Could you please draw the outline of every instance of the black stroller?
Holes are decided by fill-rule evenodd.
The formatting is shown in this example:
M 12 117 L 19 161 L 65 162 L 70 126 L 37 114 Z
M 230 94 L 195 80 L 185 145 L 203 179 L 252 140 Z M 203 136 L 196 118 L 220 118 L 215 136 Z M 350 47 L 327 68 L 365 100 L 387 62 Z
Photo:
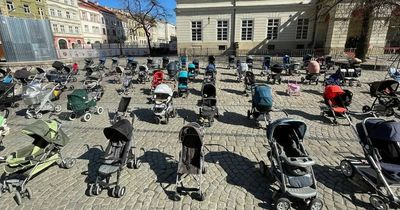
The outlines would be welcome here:
M 261 123 L 260 125 L 259 121 L 265 121 L 267 125 L 270 121 L 270 117 L 269 114 L 272 110 L 273 101 L 272 96 L 272 88 L 266 85 L 258 85 L 254 87 L 254 91 L 252 93 L 252 106 L 251 110 L 248 110 L 247 115 L 247 116 L 250 120 L 251 116 L 256 122 L 257 126 L 257 128 L 261 128 Z
M 122 119 L 110 127 L 105 128 L 103 132 L 105 136 L 109 142 L 107 147 L 104 152 L 104 156 L 101 164 L 99 168 L 95 183 L 89 184 L 88 192 L 89 196 L 100 195 L 103 189 L 107 189 L 112 190 L 110 194 L 114 197 L 119 198 L 123 197 L 126 191 L 126 188 L 120 186 L 120 179 L 121 173 L 126 164 L 128 168 L 133 168 L 137 169 L 141 166 L 141 161 L 137 159 L 134 150 L 136 148 L 134 143 L 133 136 L 133 127 L 131 123 L 126 119 Z M 116 182 L 110 182 L 111 176 L 116 173 L 117 175 Z
M 8 108 L 15 108 L 19 106 L 20 105 L 17 103 L 15 103 L 21 99 L 21 97 L 15 95 L 15 85 L 17 84 L 13 83 L 7 84 L 0 82 L 0 111 L 6 110 Z
M 19 81 L 22 85 L 26 85 L 30 80 L 33 74 L 25 68 L 24 68 L 17 70 L 14 74 L 14 78 Z
M 143 83 L 143 84 L 147 82 L 148 80 L 149 82 L 149 70 L 147 66 L 143 65 L 141 65 L 140 67 L 139 65 L 139 70 L 137 79 L 138 83 Z
M 400 123 L 393 121 L 386 121 L 382 119 L 374 118 L 367 118 L 362 123 L 358 123 L 356 126 L 349 120 L 351 126 L 358 137 L 364 153 L 365 159 L 358 160 L 358 158 L 342 160 L 340 164 L 340 168 L 342 172 L 346 177 L 351 178 L 358 174 L 360 175 L 367 184 L 374 188 L 377 195 L 371 195 L 369 199 L 373 207 L 379 210 L 396 209 L 400 208 L 400 199 L 394 192 L 394 188 L 397 189 L 400 183 L 400 148 L 399 144 L 400 140 Z
M 272 80 L 272 84 L 275 84 L 277 80 L 278 84 L 281 84 L 282 79 L 281 78 L 282 71 L 284 70 L 284 66 L 283 65 L 275 64 L 271 67 L 271 71 L 269 75 L 268 73 L 267 80 L 269 83 L 271 79 Z
M 192 63 L 195 65 L 196 69 L 196 73 L 199 74 L 200 72 L 200 63 L 198 59 L 194 59 Z
M 291 201 L 287 198 L 292 198 L 296 201 L 300 201 L 304 203 L 308 206 L 308 209 L 319 210 L 323 209 L 323 203 L 321 199 L 317 198 L 317 184 L 312 166 L 316 163 L 309 155 L 305 149 L 303 142 L 307 128 L 306 124 L 302 121 L 286 118 L 275 121 L 269 125 L 267 133 L 268 142 L 271 148 L 267 155 L 272 167 L 268 168 L 262 160 L 260 163 L 260 169 L 262 174 L 268 176 L 269 180 L 278 181 L 279 191 L 274 194 L 275 205 L 275 209 L 284 210 L 288 210 L 291 206 Z
M 246 62 L 250 71 L 253 71 L 253 63 L 254 61 L 253 56 L 249 55 L 248 57 L 247 55 Z
M 168 65 L 170 60 L 169 57 L 163 57 L 162 60 L 162 68 L 165 69 L 166 69 Z
M 119 103 L 118 109 L 115 112 L 112 120 L 111 123 L 114 124 L 123 119 L 125 119 L 128 117 L 128 113 L 132 111 L 129 109 L 129 105 L 131 100 L 131 97 L 122 97 Z M 132 121 L 134 121 L 134 117 L 131 113 Z
M 172 62 L 171 62 L 167 65 L 167 69 L 168 75 L 170 80 L 175 80 L 176 78 L 177 73 L 179 70 L 179 62 L 175 61 Z
M 207 82 L 202 84 L 202 99 L 201 106 L 199 109 L 199 120 L 203 125 L 212 126 L 212 125 L 214 121 L 214 117 L 219 117 L 219 114 L 217 106 L 216 92 L 216 88 L 214 83 L 212 82 Z
M 228 58 L 228 69 L 233 69 L 231 68 L 235 69 L 236 68 L 235 57 L 234 55 L 230 55 Z
M 214 55 L 210 55 L 208 58 L 208 60 L 209 64 L 213 64 L 215 67 L 215 63 L 216 59 Z
M 248 95 L 248 91 L 250 91 L 251 92 L 255 85 L 256 81 L 254 73 L 250 71 L 246 71 L 244 81 L 245 88 L 244 92 L 247 96 Z
M 206 169 L 204 165 L 204 153 L 203 149 L 204 145 L 203 142 L 203 138 L 204 134 L 203 129 L 199 124 L 195 123 L 189 123 L 180 130 L 179 141 L 182 145 L 182 149 L 179 155 L 179 160 L 176 181 L 176 190 L 177 200 L 181 199 L 179 196 L 184 192 L 193 191 L 197 192 L 196 198 L 200 201 L 205 200 L 205 194 L 202 190 L 201 187 L 203 176 L 202 174 L 206 173 Z M 191 174 L 197 182 L 197 188 L 185 188 L 183 184 L 183 178 Z
M 366 105 L 362 107 L 362 112 L 367 113 L 371 111 L 377 111 L 382 109 L 386 116 L 393 116 L 395 113 L 394 108 L 399 108 L 400 104 L 400 101 L 397 94 L 396 93 L 400 84 L 397 81 L 393 80 L 387 80 L 383 81 L 379 81 L 368 84 L 370 85 L 370 93 L 371 97 L 375 98 L 371 106 Z M 381 109 L 376 109 L 379 105 Z
M 311 54 L 307 54 L 303 56 L 303 69 L 307 69 L 308 65 L 311 60 L 313 56 Z
M 85 64 L 83 69 L 85 70 L 89 67 L 94 68 L 94 62 L 92 58 L 85 58 L 84 61 Z
M 55 71 L 51 71 L 47 74 L 46 75 L 48 81 L 51 82 L 57 83 L 61 85 L 60 89 L 64 90 L 67 89 L 67 84 L 71 82 L 76 82 L 77 80 L 77 78 L 73 76 L 72 71 L 72 67 L 63 63 L 59 61 L 55 61 L 52 65 L 53 68 L 55 68 Z M 75 89 L 73 85 L 70 85 L 69 89 L 71 90 Z

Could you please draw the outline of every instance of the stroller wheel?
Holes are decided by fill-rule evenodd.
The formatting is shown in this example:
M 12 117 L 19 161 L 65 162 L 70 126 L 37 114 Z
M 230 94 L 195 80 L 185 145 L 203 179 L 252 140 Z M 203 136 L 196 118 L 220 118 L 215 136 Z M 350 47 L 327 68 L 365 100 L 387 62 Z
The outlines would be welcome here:
M 97 107 L 96 110 L 97 115 L 98 114 L 102 114 L 104 110 L 102 107 Z
M 323 208 L 323 204 L 322 200 L 318 198 L 314 198 L 309 205 L 309 210 L 321 210 Z
M 25 193 L 27 198 L 30 200 L 31 199 L 33 195 L 31 189 L 28 187 L 26 187 L 25 192 L 23 193 Z
M 276 210 L 288 210 L 292 207 L 291 206 L 290 200 L 284 197 L 279 198 L 276 202 L 275 207 Z
M 43 116 L 43 114 L 39 112 L 39 114 L 38 112 L 35 116 L 36 119 L 41 119 Z
M 96 196 L 101 194 L 102 190 L 101 186 L 99 184 L 95 184 L 94 186 L 93 184 L 93 188 L 92 191 L 93 195 L 97 195 Z
M 380 210 L 387 210 L 388 208 L 388 207 L 384 200 L 379 196 L 374 195 L 369 198 L 371 205 L 375 208 L 373 209 Z
M 72 90 L 70 91 L 74 90 L 74 86 L 72 84 L 69 88 L 69 90 Z
M 83 121 L 86 122 L 90 121 L 90 120 L 92 117 L 90 113 L 86 113 L 83 117 Z
M 366 105 L 367 106 L 363 106 L 362 108 L 362 112 L 365 113 L 370 112 L 371 111 L 371 107 L 370 107 Z
M 69 120 L 71 121 L 75 120 L 77 116 L 76 115 L 75 113 L 71 113 L 69 116 Z
M 124 187 L 116 186 L 115 189 L 115 197 L 120 198 L 124 196 L 126 191 L 126 188 Z
M 137 159 L 133 166 L 135 166 L 132 168 L 136 169 L 140 168 L 141 164 L 141 160 L 139 160 Z
M 27 111 L 25 117 L 28 119 L 30 119 L 34 116 L 29 112 Z
M 349 162 L 351 161 L 346 160 L 342 160 L 340 163 L 340 169 L 343 175 L 349 178 L 353 177 L 355 175 L 354 170 L 354 166 Z
M 66 168 L 64 169 L 69 169 L 73 167 L 75 165 L 76 161 L 75 159 L 71 158 L 65 158 L 61 163 L 61 167 Z
M 14 197 L 17 204 L 20 205 L 22 204 L 22 199 L 21 195 L 19 191 L 17 191 L 16 190 L 15 195 Z
M 55 112 L 57 113 L 61 112 L 62 108 L 61 105 L 56 105 L 54 109 Z

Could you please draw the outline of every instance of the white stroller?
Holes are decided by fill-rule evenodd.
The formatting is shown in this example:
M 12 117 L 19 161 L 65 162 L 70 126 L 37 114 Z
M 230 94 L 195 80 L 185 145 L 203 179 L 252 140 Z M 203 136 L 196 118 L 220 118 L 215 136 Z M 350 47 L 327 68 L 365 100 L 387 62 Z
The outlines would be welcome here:
M 154 103 L 153 110 L 155 118 L 156 123 L 158 124 L 164 121 L 166 125 L 167 124 L 168 124 L 170 116 L 171 117 L 175 117 L 176 115 L 176 110 L 173 106 L 173 92 L 171 88 L 168 85 L 164 84 L 159 84 L 154 91 Z
M 52 101 L 60 92 L 59 88 L 61 88 L 59 84 L 51 86 L 53 84 L 48 84 L 42 87 L 40 83 L 31 83 L 25 87 L 25 90 L 22 96 L 24 102 L 28 107 L 26 113 L 26 118 L 30 119 L 30 118 L 34 117 L 38 119 L 42 118 L 43 116 L 42 112 L 48 111 L 60 113 L 61 111 L 61 105 L 55 105 Z
M 132 86 L 133 74 L 131 70 L 127 70 L 121 67 L 117 67 L 117 72 L 120 71 L 122 72 L 121 78 L 120 78 L 122 86 L 120 90 L 117 92 L 120 94 L 124 93 L 125 95 L 129 94 L 130 89 L 132 89 Z
M 247 63 L 243 62 L 241 62 L 239 66 L 238 64 L 237 71 L 237 81 L 240 82 L 243 80 L 245 72 L 249 71 L 249 67 Z

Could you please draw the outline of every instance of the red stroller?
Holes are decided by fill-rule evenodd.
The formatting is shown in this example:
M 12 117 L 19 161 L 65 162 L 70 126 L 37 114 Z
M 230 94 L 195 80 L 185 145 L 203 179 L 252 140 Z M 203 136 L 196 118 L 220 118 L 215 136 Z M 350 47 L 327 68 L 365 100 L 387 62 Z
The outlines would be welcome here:
M 154 70 L 153 77 L 151 85 L 151 89 L 154 90 L 159 84 L 163 83 L 164 76 L 164 72 L 160 70 L 156 70 L 155 72 Z
M 347 107 L 351 104 L 352 98 L 353 95 L 351 91 L 347 90 L 343 90 L 340 86 L 336 85 L 329 85 L 325 87 L 324 95 L 323 95 L 325 103 L 326 106 L 321 107 L 322 111 L 321 115 L 324 116 L 326 115 L 334 118 L 333 121 L 334 124 L 337 124 L 337 117 L 342 116 L 342 117 L 346 117 L 348 111 Z

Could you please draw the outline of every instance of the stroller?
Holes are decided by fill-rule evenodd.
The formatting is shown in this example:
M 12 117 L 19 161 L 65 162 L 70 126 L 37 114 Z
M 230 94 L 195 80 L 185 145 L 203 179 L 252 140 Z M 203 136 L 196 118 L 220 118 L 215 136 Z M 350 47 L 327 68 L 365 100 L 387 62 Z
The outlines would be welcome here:
M 307 69 L 308 65 L 310 62 L 313 56 L 310 54 L 305 54 L 303 57 L 303 69 Z
M 187 69 L 188 57 L 186 56 L 181 56 L 180 59 L 181 64 L 181 68 L 186 70 Z
M 169 57 L 163 57 L 162 60 L 162 68 L 165 69 L 166 69 L 168 65 L 170 60 Z
M 337 117 L 347 117 L 347 113 L 348 111 L 347 107 L 351 104 L 353 95 L 351 91 L 347 90 L 342 90 L 341 86 L 335 85 L 329 85 L 325 87 L 324 95 L 323 93 L 324 101 L 326 106 L 321 106 L 321 116 L 325 116 L 326 115 L 330 117 L 333 117 L 333 123 L 337 125 Z
M 154 71 L 153 77 L 151 85 L 151 90 L 153 91 L 156 87 L 162 83 L 163 83 L 164 79 L 164 72 L 161 70 L 156 70 L 158 71 Z
M 2 142 L 4 137 L 8 135 L 10 133 L 10 129 L 7 124 L 7 119 L 9 115 L 9 111 L 7 110 L 5 110 L 3 115 L 0 114 L 0 149 L 1 151 L 4 147 L 3 146 L 3 142 Z
M 361 86 L 361 82 L 359 80 L 359 76 L 360 78 L 362 69 L 358 67 L 356 68 L 352 68 L 350 64 L 345 64 L 341 66 L 340 71 L 340 77 L 342 85 L 345 85 L 347 81 L 349 86 L 353 86 L 356 81 L 357 84 L 355 85 L 360 86 Z
M 307 68 L 307 72 L 306 76 L 301 78 L 301 82 L 304 83 L 308 80 L 308 83 L 311 84 L 313 82 L 317 85 L 319 81 L 320 71 L 320 64 L 316 61 L 310 61 Z
M 119 63 L 119 59 L 116 57 L 112 57 L 111 61 L 112 59 L 112 62 L 110 72 L 109 71 L 108 75 L 120 74 L 116 71 L 116 67 L 118 67 Z
M 199 120 L 203 125 L 212 126 L 215 117 L 219 118 L 219 114 L 217 106 L 216 92 L 216 88 L 214 83 L 212 82 L 207 82 L 202 84 L 202 99 L 201 106 L 199 109 Z
M 253 56 L 249 55 L 248 57 L 247 55 L 246 62 L 250 71 L 253 71 L 253 63 L 254 61 Z
M 112 197 L 120 198 L 124 196 L 126 191 L 126 187 L 120 187 L 120 177 L 125 165 L 129 168 L 138 169 L 141 165 L 141 161 L 137 159 L 136 155 L 134 151 L 135 147 L 135 143 L 133 139 L 133 127 L 131 122 L 125 118 L 117 122 L 113 125 L 104 129 L 103 132 L 108 141 L 108 145 L 104 153 L 99 169 L 98 169 L 95 183 L 89 184 L 88 192 L 89 196 L 100 195 L 103 189 L 110 189 L 110 193 Z M 116 181 L 110 183 L 110 179 L 112 178 L 113 174 L 117 174 Z
M 63 63 L 59 61 L 55 61 L 52 65 L 52 67 L 56 69 L 55 71 L 51 71 L 48 73 L 46 75 L 48 81 L 60 84 L 60 89 L 64 90 L 67 89 L 67 84 L 72 81 L 72 82 L 76 82 L 77 80 L 77 78 L 72 75 L 72 71 L 71 67 L 66 65 Z M 71 90 L 75 89 L 73 85 L 70 85 L 69 89 Z
M 25 85 L 31 81 L 33 74 L 25 68 L 24 68 L 17 70 L 14 74 L 14 78 L 18 81 L 23 85 Z
M 246 71 L 245 74 L 244 82 L 245 88 L 244 92 L 247 96 L 248 95 L 248 91 L 252 92 L 253 89 L 255 85 L 256 81 L 254 73 L 250 71 Z
M 36 72 L 35 74 L 30 76 L 28 79 L 29 82 L 30 80 L 30 83 L 41 83 L 45 81 L 46 79 L 46 74 L 45 70 L 39 67 L 36 68 Z
M 291 74 L 290 70 L 291 60 L 289 55 L 284 55 L 282 60 L 283 62 L 283 66 L 285 70 L 285 71 L 287 74 Z
M 368 84 L 370 85 L 370 93 L 371 97 L 375 98 L 375 99 L 370 107 L 366 105 L 362 107 L 362 112 L 367 113 L 371 111 L 376 111 L 376 107 L 380 105 L 383 109 L 383 111 L 387 117 L 392 116 L 395 114 L 394 108 L 399 108 L 400 106 L 400 102 L 397 94 L 396 93 L 400 84 L 397 81 L 393 80 L 386 80 L 384 81 L 379 81 Z
M 198 59 L 194 59 L 192 63 L 195 65 L 196 70 L 196 74 L 199 74 L 200 72 L 200 63 Z
M 388 76 L 398 82 L 400 82 L 400 69 L 399 69 L 392 67 L 390 68 L 389 68 L 388 72 Z
M 176 75 L 179 70 L 179 65 L 178 63 L 180 62 L 175 61 L 174 62 L 170 62 L 167 66 L 167 70 L 168 74 L 170 80 L 175 80 Z
M 269 114 L 272 110 L 273 101 L 272 96 L 272 88 L 266 85 L 258 85 L 254 87 L 254 90 L 252 94 L 252 106 L 251 110 L 247 110 L 247 118 L 252 118 L 256 121 L 257 128 L 261 128 L 261 125 L 259 121 L 263 121 L 267 124 L 271 123 L 270 122 L 270 116 Z
M 132 86 L 133 76 L 132 71 L 124 69 L 121 67 L 117 67 L 117 69 L 121 69 L 116 71 L 121 71 L 122 73 L 121 77 L 122 89 L 117 92 L 120 94 L 124 93 L 125 95 L 129 94 L 130 89 L 134 86 Z
M 138 62 L 136 61 L 134 61 L 134 57 L 130 56 L 127 59 L 127 63 L 125 69 L 126 70 L 132 71 L 131 72 L 132 76 L 136 75 L 136 69 L 138 65 Z
M 103 113 L 103 108 L 99 106 L 97 106 L 97 99 L 94 95 L 90 94 L 89 94 L 88 90 L 84 89 L 77 89 L 67 96 L 68 98 L 67 109 L 72 111 L 69 116 L 69 120 L 74 120 L 78 117 L 83 116 L 82 120 L 87 123 L 92 117 L 91 113 L 95 112 L 93 113 L 99 114 Z
M 211 63 L 209 64 L 208 64 L 205 70 L 204 77 L 204 81 L 211 81 L 215 82 L 216 76 L 216 72 L 217 74 L 215 67 L 215 65 Z
M 182 145 L 182 148 L 179 154 L 179 160 L 177 172 L 176 183 L 176 189 L 175 193 L 178 201 L 180 199 L 179 195 L 192 191 L 197 191 L 196 199 L 200 201 L 205 201 L 205 194 L 202 190 L 201 186 L 203 178 L 203 176 L 206 172 L 206 168 L 204 162 L 204 153 L 203 149 L 204 145 L 203 140 L 204 133 L 203 129 L 199 124 L 195 123 L 189 123 L 183 127 L 180 131 L 179 136 L 179 141 Z M 192 175 L 196 181 L 197 185 L 197 188 L 188 188 L 184 187 L 183 183 L 183 179 L 188 175 Z
M 234 55 L 230 55 L 228 58 L 228 67 L 227 68 L 229 69 L 236 68 L 235 57 Z
M 124 68 L 120 66 L 116 66 L 114 69 L 116 70 L 113 72 L 114 78 L 112 81 L 114 84 L 118 84 L 122 83 L 122 75 L 125 70 Z
M 43 117 L 42 111 L 43 112 L 49 111 L 59 113 L 61 112 L 61 105 L 55 105 L 52 101 L 60 97 L 61 91 L 59 83 L 55 85 L 49 84 L 43 86 L 39 83 L 32 83 L 24 87 L 24 92 L 22 96 L 24 103 L 28 106 L 27 108 L 25 117 L 28 119 L 34 118 L 39 119 Z
M 247 72 L 249 71 L 249 67 L 247 63 L 243 62 L 241 62 L 239 66 L 238 64 L 237 73 L 237 82 L 241 82 L 243 78 L 243 75 Z
M 137 79 L 138 83 L 142 83 L 143 84 L 147 81 L 149 81 L 149 77 L 148 72 L 149 71 L 147 66 L 143 65 L 139 66 L 138 78 Z
M 271 73 L 267 75 L 267 80 L 269 83 L 272 78 L 272 84 L 275 84 L 277 80 L 278 84 L 281 84 L 282 79 L 281 78 L 282 70 L 283 72 L 284 68 L 283 65 L 275 64 L 271 67 Z
M 262 70 L 261 72 L 261 76 L 268 75 L 269 73 L 270 66 L 271 62 L 271 57 L 269 56 L 265 56 L 263 62 Z
M 102 78 L 102 74 L 99 72 L 94 72 L 87 76 L 83 83 L 83 86 L 93 98 L 97 101 L 99 101 L 102 97 L 104 94 L 104 89 L 101 84 Z M 88 71 L 93 71 L 90 69 L 88 69 Z
M 267 153 L 268 158 L 271 163 L 271 167 L 268 169 L 263 161 L 260 162 L 260 169 L 262 174 L 268 176 L 269 180 L 278 181 L 279 191 L 274 194 L 275 205 L 275 209 L 281 209 L 286 210 L 290 209 L 291 201 L 287 198 L 292 198 L 296 201 L 300 201 L 307 205 L 309 209 L 321 210 L 323 207 L 323 203 L 321 199 L 317 198 L 317 183 L 312 166 L 316 163 L 309 155 L 306 150 L 303 142 L 306 132 L 307 126 L 303 121 L 285 118 L 273 122 L 268 128 L 267 134 L 268 142 L 272 150 Z
M 19 106 L 18 102 L 17 104 L 16 102 L 20 100 L 20 97 L 16 95 L 15 94 L 15 83 L 12 83 L 8 84 L 0 82 L 0 111 L 2 111 L 8 108 L 15 108 Z
M 126 119 L 127 117 L 127 113 L 131 112 L 130 108 L 129 110 L 129 106 L 131 99 L 131 97 L 122 97 L 119 103 L 118 109 L 116 110 L 112 120 L 111 123 L 114 124 L 123 119 Z M 133 115 L 131 115 L 132 119 L 133 122 L 134 120 Z
M 84 60 L 84 64 L 85 64 L 83 69 L 87 70 L 85 69 L 89 68 L 93 68 L 95 67 L 94 62 L 92 58 L 85 58 Z
M 196 70 L 196 66 L 192 63 L 188 65 L 188 76 L 189 80 L 194 80 L 197 75 Z
M 189 93 L 188 80 L 189 79 L 188 75 L 188 71 L 180 71 L 178 75 L 178 95 L 179 97 L 183 96 L 184 98 L 188 97 Z
M 157 86 L 157 87 L 154 91 L 154 97 L 153 95 L 154 100 L 153 113 L 154 111 L 155 120 L 156 124 L 160 124 L 163 120 L 167 125 L 171 116 L 172 118 L 176 116 L 176 110 L 173 105 L 173 92 L 171 88 L 167 85 L 165 84 L 161 84 Z
M 210 55 L 208 58 L 208 60 L 209 64 L 213 64 L 215 68 L 215 63 L 216 59 L 214 55 Z
M 69 138 L 63 131 L 60 124 L 54 120 L 45 121 L 39 120 L 25 127 L 21 132 L 33 138 L 34 140 L 32 144 L 25 147 L 4 157 L 0 157 L 0 161 L 2 173 L 0 180 L 0 192 L 4 192 L 7 191 L 11 193 L 15 189 L 16 189 L 14 198 L 19 206 L 22 202 L 22 198 L 26 196 L 29 200 L 33 195 L 32 192 L 27 185 L 32 178 L 45 170 L 54 164 L 58 162 L 60 167 L 68 169 L 72 168 L 77 160 L 70 158 L 64 158 L 61 154 L 61 150 L 69 142 Z
M 365 159 L 354 158 L 342 160 L 340 164 L 340 168 L 343 175 L 349 178 L 353 177 L 358 173 L 364 181 L 372 187 L 373 187 L 377 195 L 371 195 L 369 199 L 374 209 L 384 210 L 387 209 L 396 209 L 400 208 L 400 198 L 394 193 L 394 189 L 398 187 L 400 182 L 399 171 L 399 157 L 400 159 L 399 135 L 398 131 L 400 128 L 399 122 L 391 121 L 386 121 L 382 119 L 374 118 L 367 118 L 361 123 L 355 125 L 349 120 L 354 131 L 358 137 L 364 153 Z

